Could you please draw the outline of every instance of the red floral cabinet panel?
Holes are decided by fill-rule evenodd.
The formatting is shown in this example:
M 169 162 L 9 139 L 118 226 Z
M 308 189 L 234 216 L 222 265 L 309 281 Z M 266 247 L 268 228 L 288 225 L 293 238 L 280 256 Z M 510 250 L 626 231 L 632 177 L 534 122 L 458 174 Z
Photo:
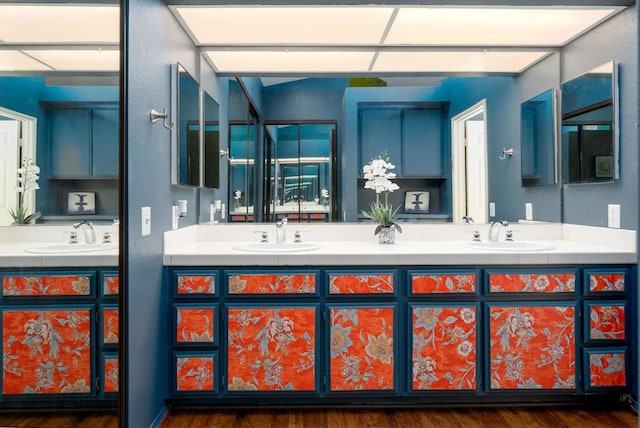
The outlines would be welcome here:
M 103 344 L 118 344 L 119 322 L 118 311 L 117 307 L 104 307 L 101 309 L 102 317 L 102 338 Z
M 3 369 L 2 390 L 3 394 L 53 394 L 76 393 L 92 394 L 91 371 L 91 309 L 6 310 L 2 311 L 3 341 Z
M 216 293 L 215 276 L 211 275 L 202 275 L 187 274 L 183 275 L 177 275 L 176 282 L 176 292 L 178 295 L 201 294 L 208 294 L 213 295 Z
M 451 293 L 475 293 L 476 289 L 476 274 L 421 274 L 415 273 L 410 275 L 411 291 L 414 294 Z
M 178 354 L 175 359 L 176 369 L 176 392 L 216 392 L 215 377 L 217 362 L 215 353 L 209 353 L 207 354 Z
M 394 292 L 394 274 L 345 274 L 342 273 L 338 274 L 329 274 L 329 294 L 388 294 Z
M 626 387 L 627 383 L 626 362 L 625 350 L 621 349 L 616 350 L 606 349 L 590 349 L 585 352 L 588 366 L 588 373 L 585 380 L 587 383 L 587 389 L 593 389 L 619 387 Z
M 316 274 L 243 274 L 231 274 L 228 279 L 228 293 L 233 295 L 244 294 L 313 294 L 316 290 Z
M 575 306 L 493 306 L 489 307 L 490 327 L 490 363 L 491 389 L 576 389 L 575 376 L 576 372 L 575 359 Z
M 107 274 L 103 276 L 102 284 L 103 296 L 115 296 L 119 294 L 119 278 L 116 273 L 115 275 Z
M 215 343 L 215 323 L 217 318 L 215 307 L 210 306 L 206 307 L 187 307 L 181 306 L 176 308 L 176 343 Z
M 624 303 L 608 302 L 606 303 L 587 303 L 588 310 L 584 312 L 589 315 L 589 323 L 588 338 L 592 340 L 625 340 L 625 307 Z
M 3 276 L 3 296 L 87 296 L 91 295 L 92 274 L 86 275 L 57 275 L 35 276 Z
M 477 311 L 475 307 L 453 307 L 417 306 L 412 308 L 412 380 L 411 389 L 416 390 L 476 390 L 476 315 Z
M 103 383 L 103 392 L 107 394 L 117 393 L 119 389 L 119 365 L 118 358 L 116 354 L 104 354 L 103 357 L 103 371 L 102 375 Z
M 502 273 L 498 274 L 489 274 L 489 292 L 494 293 L 528 292 L 535 293 L 571 293 L 575 291 L 575 273 L 552 273 L 530 274 L 511 274 Z
M 275 390 L 298 391 L 314 391 L 316 387 L 315 355 L 316 351 L 316 307 L 282 307 L 238 307 L 228 308 L 228 343 L 227 347 L 228 357 L 228 391 L 270 391 Z
M 604 292 L 625 292 L 625 274 L 620 272 L 618 273 L 603 273 L 589 272 L 588 275 L 589 292 L 593 293 Z
M 395 385 L 394 378 L 394 307 L 331 307 L 330 312 L 330 391 L 383 390 L 392 391 Z

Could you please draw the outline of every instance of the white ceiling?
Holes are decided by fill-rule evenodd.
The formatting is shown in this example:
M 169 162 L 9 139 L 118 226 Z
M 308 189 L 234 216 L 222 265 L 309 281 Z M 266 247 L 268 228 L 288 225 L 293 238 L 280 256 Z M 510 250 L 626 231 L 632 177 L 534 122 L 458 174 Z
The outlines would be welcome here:
M 363 5 L 359 6 L 278 6 L 270 5 L 240 6 L 177 5 L 169 6 L 197 46 L 201 46 L 215 70 L 224 75 L 261 74 L 277 75 L 296 74 L 325 74 L 444 73 L 519 73 L 553 51 L 620 11 L 623 7 L 472 7 Z
M 386 75 L 442 73 L 519 73 L 553 51 L 617 13 L 625 7 L 543 7 L 391 6 L 387 5 L 329 6 L 220 5 L 216 6 L 169 5 L 179 21 L 218 72 L 223 75 L 315 76 L 326 75 Z M 117 4 L 80 4 L 71 0 L 71 3 L 39 4 L 0 3 L 0 71 L 117 71 L 119 67 L 119 8 Z
M 119 5 L 37 4 L 0 4 L 0 71 L 119 71 Z

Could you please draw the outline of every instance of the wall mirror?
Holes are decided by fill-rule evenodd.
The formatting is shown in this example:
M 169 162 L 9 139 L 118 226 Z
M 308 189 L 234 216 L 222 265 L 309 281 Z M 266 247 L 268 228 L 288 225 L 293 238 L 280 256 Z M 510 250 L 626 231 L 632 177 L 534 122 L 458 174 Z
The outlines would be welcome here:
M 203 155 L 203 170 L 204 174 L 203 181 L 203 187 L 208 188 L 220 188 L 220 140 L 219 117 L 219 106 L 211 96 L 205 91 L 203 94 Z
M 521 177 L 523 186 L 536 186 L 551 185 L 557 183 L 556 152 L 556 98 L 554 89 L 549 89 L 527 100 L 521 104 Z
M 616 63 L 609 62 L 561 84 L 561 97 L 562 121 L 561 125 L 563 172 L 564 183 L 579 183 L 610 182 L 619 178 L 618 163 L 619 144 L 618 133 L 617 82 Z
M 200 102 L 199 85 L 192 75 L 178 62 L 176 84 L 177 91 L 176 126 L 176 156 L 177 180 L 174 184 L 189 186 L 200 186 L 201 181 L 200 118 Z

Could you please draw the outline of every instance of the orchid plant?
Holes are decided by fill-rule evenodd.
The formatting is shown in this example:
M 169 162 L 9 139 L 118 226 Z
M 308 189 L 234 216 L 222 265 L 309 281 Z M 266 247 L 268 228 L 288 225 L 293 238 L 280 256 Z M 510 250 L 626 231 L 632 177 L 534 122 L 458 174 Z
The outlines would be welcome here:
M 17 204 L 15 209 L 9 209 L 9 212 L 13 219 L 15 224 L 30 224 L 40 217 L 40 212 L 36 212 L 31 214 L 27 213 L 25 198 L 26 192 L 38 190 L 39 186 L 37 182 L 39 178 L 40 168 L 31 161 L 25 158 L 22 163 L 21 167 L 17 169 L 17 185 L 16 190 L 18 194 Z
M 399 207 L 394 207 L 388 200 L 388 194 L 399 189 L 399 186 L 391 181 L 397 175 L 389 170 L 396 168 L 390 161 L 389 156 L 383 152 L 363 167 L 363 173 L 366 180 L 364 188 L 375 190 L 376 194 L 376 200 L 370 206 L 370 210 L 362 212 L 364 216 L 379 224 L 375 231 L 376 236 L 383 228 L 394 226 L 399 232 L 403 232 L 401 228 L 395 220 Z M 380 194 L 384 194 L 381 202 Z
M 321 205 L 324 206 L 328 206 L 329 204 L 329 193 L 328 189 L 324 188 L 322 189 L 321 190 Z

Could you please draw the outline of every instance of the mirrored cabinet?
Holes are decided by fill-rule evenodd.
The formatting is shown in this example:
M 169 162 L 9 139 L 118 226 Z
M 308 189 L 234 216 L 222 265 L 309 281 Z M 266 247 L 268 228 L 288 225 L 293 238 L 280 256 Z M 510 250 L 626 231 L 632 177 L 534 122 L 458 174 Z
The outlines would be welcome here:
M 562 84 L 562 116 L 561 130 L 562 140 L 563 177 L 565 183 L 577 183 L 610 182 L 619 177 L 618 160 L 617 80 L 616 66 L 615 62 L 608 62 Z
M 551 185 L 557 183 L 556 172 L 556 97 L 554 89 L 549 89 L 527 100 L 521 104 L 521 160 L 522 186 L 536 186 Z

